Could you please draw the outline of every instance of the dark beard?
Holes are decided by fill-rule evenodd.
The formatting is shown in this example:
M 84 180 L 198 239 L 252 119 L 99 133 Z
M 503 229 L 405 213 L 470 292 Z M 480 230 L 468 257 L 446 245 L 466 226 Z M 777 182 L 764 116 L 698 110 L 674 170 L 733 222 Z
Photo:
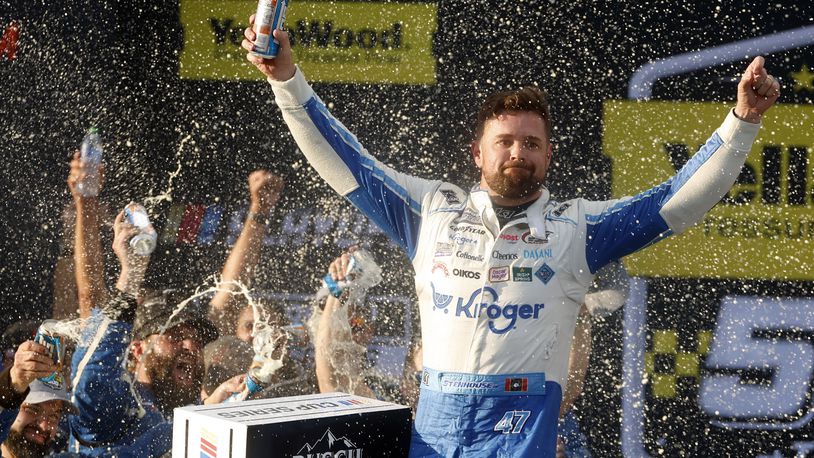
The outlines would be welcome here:
M 536 178 L 534 166 L 524 162 L 504 163 L 497 172 L 489 175 L 484 174 L 484 179 L 492 191 L 505 198 L 522 198 L 533 194 L 539 190 L 543 184 L 543 180 L 537 177 Z M 529 171 L 528 176 L 519 178 L 510 177 L 504 174 L 505 170 L 512 167 L 517 167 Z
M 32 442 L 25 438 L 24 433 L 16 430 L 10 430 L 5 443 L 8 448 L 16 458 L 41 458 L 45 456 L 50 449 L 50 441 L 46 441 L 46 443 L 42 445 Z M 25 428 L 36 428 L 36 426 L 29 426 Z
M 197 381 L 190 386 L 182 385 L 177 383 L 173 376 L 173 370 L 177 361 L 171 358 L 151 352 L 145 355 L 144 365 L 151 382 L 151 387 L 161 412 L 170 414 L 174 408 L 186 406 L 194 403 L 200 399 L 201 384 L 203 380 L 204 369 L 202 364 L 192 368 L 192 379 Z

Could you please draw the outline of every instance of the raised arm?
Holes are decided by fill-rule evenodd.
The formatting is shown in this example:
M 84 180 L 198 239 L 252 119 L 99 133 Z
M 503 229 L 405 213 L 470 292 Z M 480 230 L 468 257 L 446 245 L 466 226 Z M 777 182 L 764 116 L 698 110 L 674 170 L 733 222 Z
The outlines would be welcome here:
M 293 63 L 288 35 L 284 32 L 274 30 L 274 36 L 280 44 L 280 51 L 276 59 L 265 59 L 249 54 L 248 59 L 266 76 L 274 91 L 277 104 L 282 111 L 283 117 L 300 149 L 317 172 L 336 192 L 345 197 L 374 222 L 396 243 L 400 245 L 411 258 L 415 255 L 424 197 L 436 190 L 440 183 L 421 179 L 397 172 L 377 160 L 366 151 L 351 132 L 329 113 L 328 109 L 307 83 L 302 73 Z M 245 32 L 244 48 L 250 51 L 254 33 L 250 26 Z
M 81 319 L 89 317 L 92 308 L 105 303 L 107 299 L 107 290 L 104 283 L 104 260 L 101 249 L 100 232 L 100 204 L 97 196 L 84 196 L 78 192 L 77 185 L 84 177 L 86 173 L 80 159 L 80 153 L 76 151 L 70 165 L 70 173 L 68 179 L 68 185 L 74 200 L 76 210 L 75 227 L 74 254 L 75 274 L 80 315 Z
M 104 446 L 120 441 L 130 429 L 145 427 L 141 419 L 146 415 L 134 392 L 133 382 L 123 363 L 127 359 L 136 307 L 136 299 L 132 292 L 140 290 L 147 258 L 128 252 L 127 247 L 128 234 L 135 229 L 125 221 L 122 211 L 117 217 L 114 226 L 114 248 L 121 263 L 122 274 L 111 297 L 101 310 L 96 309 L 89 319 L 72 360 L 73 391 L 75 403 L 80 414 L 70 417 L 71 431 L 81 444 L 91 447 Z
M 231 250 L 223 267 L 221 278 L 222 282 L 218 289 L 224 289 L 216 293 L 210 303 L 211 308 L 210 314 L 219 329 L 220 335 L 234 335 L 239 311 L 234 309 L 233 295 L 229 292 L 235 287 L 227 282 L 239 281 L 245 284 L 251 279 L 258 265 L 262 249 L 262 243 L 267 231 L 267 221 L 270 211 L 276 204 L 280 197 L 284 184 L 282 179 L 264 170 L 256 170 L 249 175 L 248 182 L 250 197 L 250 207 L 242 230 L 237 240 Z
M 756 57 L 744 73 L 738 87 L 738 98 L 736 106 L 729 114 L 722 125 L 676 175 L 665 182 L 634 197 L 604 202 L 585 202 L 585 231 L 587 268 L 593 273 L 612 259 L 618 259 L 671 235 L 681 233 L 699 221 L 730 189 L 740 172 L 758 133 L 762 117 L 780 95 L 779 83 L 763 68 L 763 57 Z
M 341 391 L 368 397 L 376 397 L 373 391 L 365 382 L 363 376 L 363 361 L 365 357 L 365 348 L 354 341 L 348 314 L 348 306 L 344 304 L 337 298 L 329 294 L 318 322 L 318 326 L 314 340 L 316 373 L 320 392 L 324 393 Z M 344 253 L 329 265 L 329 273 L 335 281 L 345 281 L 350 259 L 350 253 Z

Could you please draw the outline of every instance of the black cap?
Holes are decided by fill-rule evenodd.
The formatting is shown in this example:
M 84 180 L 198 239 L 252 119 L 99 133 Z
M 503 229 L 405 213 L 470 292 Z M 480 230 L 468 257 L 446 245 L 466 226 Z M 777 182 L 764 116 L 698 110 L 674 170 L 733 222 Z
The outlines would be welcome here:
M 187 324 L 197 329 L 201 338 L 201 345 L 205 345 L 217 339 L 219 335 L 217 328 L 208 318 L 208 300 L 193 300 L 184 305 L 183 310 L 173 317 L 171 323 L 167 323 L 178 305 L 190 296 L 178 290 L 172 288 L 159 291 L 155 291 L 146 295 L 143 302 L 137 309 L 134 323 L 133 336 L 134 340 L 141 340 L 153 334 L 158 334 L 166 324 L 166 330 L 182 324 Z

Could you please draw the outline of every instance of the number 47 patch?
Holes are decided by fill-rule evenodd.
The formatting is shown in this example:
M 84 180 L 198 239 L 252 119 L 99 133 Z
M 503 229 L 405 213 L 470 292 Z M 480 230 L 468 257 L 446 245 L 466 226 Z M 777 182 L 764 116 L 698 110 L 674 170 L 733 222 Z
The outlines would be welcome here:
M 507 411 L 499 422 L 494 426 L 493 430 L 505 434 L 517 434 L 521 432 L 531 413 L 532 412 L 523 410 L 519 411 Z

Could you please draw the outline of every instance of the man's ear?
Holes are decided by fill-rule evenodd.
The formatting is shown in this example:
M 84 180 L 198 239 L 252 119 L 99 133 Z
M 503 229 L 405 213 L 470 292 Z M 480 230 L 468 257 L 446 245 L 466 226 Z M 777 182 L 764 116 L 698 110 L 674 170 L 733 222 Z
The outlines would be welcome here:
M 470 145 L 470 150 L 475 163 L 478 168 L 482 168 L 482 158 L 480 149 L 479 140 L 473 140 Z
M 548 154 L 548 161 L 549 167 L 553 158 L 553 144 L 550 142 L 549 141 L 547 156 Z
M 142 340 L 133 340 L 130 345 L 130 353 L 135 360 L 138 361 L 143 357 L 144 352 L 146 348 L 146 342 Z

